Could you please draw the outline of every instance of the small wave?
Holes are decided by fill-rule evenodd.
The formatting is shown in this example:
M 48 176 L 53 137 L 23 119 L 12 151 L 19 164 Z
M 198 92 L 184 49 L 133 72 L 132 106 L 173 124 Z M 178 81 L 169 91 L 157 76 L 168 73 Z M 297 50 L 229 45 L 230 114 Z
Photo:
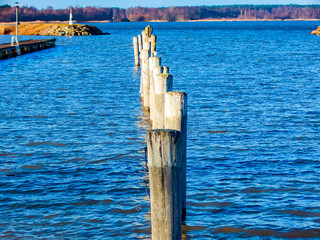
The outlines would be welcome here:
M 43 219 L 49 219 L 59 216 L 59 214 L 51 214 L 53 215 L 48 215 L 43 217 Z
M 147 234 L 151 233 L 151 228 L 145 228 L 141 229 L 133 229 L 134 234 L 135 233 L 142 234 Z
M 113 201 L 109 200 L 87 200 L 89 201 L 77 202 L 71 204 L 74 205 L 83 206 L 81 205 L 90 206 L 100 204 L 109 204 Z
M 236 227 L 226 226 L 225 227 L 217 228 L 214 230 L 213 234 L 227 233 L 232 234 L 243 234 L 247 235 L 263 237 L 270 236 L 274 236 L 278 238 L 289 238 L 287 239 L 296 238 L 312 238 L 319 237 L 320 235 L 320 229 L 290 229 L 289 231 L 285 232 L 276 231 L 271 229 L 245 229 Z
M 246 188 L 240 191 L 243 193 L 262 193 L 270 191 L 269 189 L 265 190 L 254 187 L 249 187 L 251 188 Z
M 283 232 L 279 234 L 280 237 L 285 238 L 291 239 L 292 238 L 315 238 L 320 236 L 320 229 L 304 229 L 306 230 L 298 229 L 293 229 L 287 232 Z
M 2 153 L 1 152 L 0 157 L 6 156 L 9 156 L 16 155 L 16 153 Z
M 137 208 L 127 209 L 129 210 L 118 209 L 120 208 L 111 209 L 110 212 L 115 213 L 119 213 L 123 214 L 121 213 L 128 214 L 132 214 L 137 213 L 141 211 L 141 208 L 139 207 L 135 207 Z
M 216 133 L 214 134 L 222 133 L 226 133 L 230 131 L 226 130 L 218 130 L 216 131 L 205 131 L 208 133 Z
M 7 239 L 14 239 L 16 237 L 15 232 L 9 231 L 5 232 L 4 232 L 2 236 L 0 236 L 0 238 Z
M 108 123 L 107 125 L 110 126 L 118 126 L 119 124 Z
M 82 161 L 85 159 L 83 158 L 75 158 L 61 162 L 64 163 L 77 162 Z
M 42 115 L 37 115 L 33 116 L 33 118 L 48 118 L 48 116 Z
M 224 227 L 218 228 L 214 230 L 214 233 L 241 233 L 246 231 L 244 229 L 233 227 L 228 226 Z
M 46 141 L 42 142 L 30 142 L 24 145 L 27 146 L 39 146 L 43 145 L 58 146 L 66 146 L 67 144 L 57 142 L 53 142 Z
M 320 212 L 310 212 L 299 210 L 280 210 L 279 212 L 288 214 L 301 217 L 320 217 Z
M 107 133 L 105 134 L 111 136 L 117 134 L 115 133 L 111 133 L 113 132 L 109 133 Z
M 21 154 L 21 156 L 34 156 L 34 154 L 32 153 L 28 153 L 24 154 Z
M 66 226 L 74 223 L 72 222 L 61 222 L 59 223 L 53 224 L 53 226 L 56 226 L 61 227 Z
M 188 202 L 188 205 L 202 207 L 214 206 L 219 207 L 226 207 L 232 204 L 231 202 L 208 202 L 200 203 Z
M 38 170 L 42 168 L 41 166 L 35 165 L 24 165 L 26 166 L 22 166 L 22 168 L 27 169 L 34 170 Z
M 101 223 L 103 221 L 101 220 L 93 219 L 88 221 L 91 223 Z
M 207 230 L 208 228 L 204 226 L 192 226 L 184 225 L 183 223 L 182 227 L 182 231 L 184 232 L 193 231 L 198 231 Z

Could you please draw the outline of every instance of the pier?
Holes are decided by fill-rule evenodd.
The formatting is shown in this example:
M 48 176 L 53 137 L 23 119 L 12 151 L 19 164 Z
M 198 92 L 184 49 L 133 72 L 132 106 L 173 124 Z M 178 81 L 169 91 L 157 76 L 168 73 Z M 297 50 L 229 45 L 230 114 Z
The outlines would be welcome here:
M 13 45 L 9 43 L 7 44 L 0 44 L 0 52 L 1 50 L 0 58 L 1 60 L 9 58 L 14 57 L 28 53 L 30 53 L 50 48 L 55 46 L 55 43 L 56 39 L 43 39 L 41 40 L 33 40 L 21 41 L 19 42 L 19 46 Z

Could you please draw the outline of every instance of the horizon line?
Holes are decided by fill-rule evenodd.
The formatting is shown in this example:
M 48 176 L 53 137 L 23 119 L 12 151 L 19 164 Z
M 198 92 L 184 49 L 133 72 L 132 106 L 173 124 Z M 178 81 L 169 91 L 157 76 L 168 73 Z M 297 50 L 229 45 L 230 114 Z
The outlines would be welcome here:
M 320 4 L 295 4 L 291 3 L 293 4 L 236 4 L 216 5 L 178 5 L 170 6 L 154 7 L 134 6 L 125 8 L 121 7 L 110 7 L 104 6 L 106 7 L 91 5 L 93 6 L 77 6 L 79 5 L 64 7 L 66 8 L 55 8 L 52 6 L 48 6 L 45 8 L 38 8 L 34 6 L 24 5 L 23 5 L 19 8 L 23 7 L 30 8 L 32 7 L 38 9 L 43 9 L 52 8 L 56 10 L 63 9 L 67 9 L 71 7 L 76 8 L 84 8 L 88 7 L 101 8 L 113 8 L 122 9 L 139 8 L 137 7 L 146 8 L 162 8 L 181 7 L 235 7 L 254 6 L 298 6 L 302 7 L 307 6 L 319 6 L 320 8 Z M 12 6 L 9 4 L 2 4 L 1 6 L 0 4 L 0 8 L 4 6 L 14 7 L 16 6 Z

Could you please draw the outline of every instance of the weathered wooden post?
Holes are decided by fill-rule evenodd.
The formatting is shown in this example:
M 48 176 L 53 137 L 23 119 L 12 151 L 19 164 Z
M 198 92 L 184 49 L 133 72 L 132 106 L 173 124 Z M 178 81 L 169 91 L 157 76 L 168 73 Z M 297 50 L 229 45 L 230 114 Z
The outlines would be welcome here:
M 142 31 L 142 46 L 143 50 L 150 50 L 150 43 L 149 38 L 146 32 L 147 31 Z
M 169 67 L 165 66 L 155 66 L 153 70 L 153 74 L 154 76 L 152 77 L 156 78 L 154 77 L 159 74 L 162 73 L 169 73 Z
M 152 127 L 152 116 L 154 112 L 154 97 L 155 93 L 154 84 L 154 76 L 153 71 L 154 67 L 159 67 L 161 63 L 161 58 L 157 57 L 150 57 L 149 60 L 149 74 L 150 86 L 149 99 L 150 117 L 150 124 Z
M 141 35 L 142 37 L 142 49 L 144 49 L 144 47 L 143 43 L 146 41 L 147 35 L 145 30 L 143 30 Z
M 181 202 L 181 193 L 180 188 L 181 170 L 180 149 L 181 145 L 180 132 L 175 130 L 152 130 L 147 133 L 148 159 L 148 163 L 150 183 L 151 216 L 152 234 L 152 240 L 178 240 L 182 238 Z
M 143 100 L 144 110 L 147 114 L 149 111 L 149 101 L 150 89 L 149 70 L 149 50 L 145 49 L 143 49 L 142 52 L 142 64 L 141 73 L 142 77 L 143 93 Z
M 182 210 L 182 221 L 185 221 L 186 217 L 186 167 L 187 145 L 187 94 L 183 92 L 176 92 L 172 91 L 165 94 L 165 105 L 164 109 L 165 123 L 165 129 L 173 129 L 181 132 L 181 155 L 182 167 L 181 182 Z
M 139 90 L 140 94 L 140 99 L 143 107 L 144 103 L 144 99 L 143 84 L 143 75 L 142 71 L 143 67 L 143 64 L 141 64 L 141 69 L 140 84 L 140 92 Z
M 142 41 L 141 43 L 142 40 L 141 35 L 138 35 L 138 48 L 139 54 L 140 66 L 141 64 L 141 59 L 142 45 Z
M 153 29 L 152 28 L 149 24 L 147 27 L 146 25 L 145 31 L 148 37 L 150 37 L 152 34 Z
M 151 53 L 151 57 L 155 57 L 156 55 L 156 35 L 151 35 L 150 42 L 151 40 L 151 51 L 150 49 Z
M 138 37 L 133 37 L 134 53 L 135 62 L 135 66 L 138 67 L 140 66 L 139 59 L 139 52 L 138 41 Z
M 155 66 L 153 69 L 153 78 L 155 78 L 155 76 L 161 73 L 169 73 L 169 68 L 165 66 Z
M 152 110 L 150 110 L 150 124 L 151 128 L 153 126 L 154 118 L 156 118 L 155 109 L 155 91 L 154 87 L 155 79 L 156 75 L 163 73 L 169 73 L 169 68 L 165 66 L 154 66 L 153 69 L 153 82 L 150 83 L 154 85 L 151 87 L 150 85 L 150 105 L 152 106 Z
M 173 83 L 172 76 L 167 73 L 162 73 L 155 76 L 154 83 L 155 94 L 154 95 L 154 108 L 153 106 L 154 112 L 154 117 L 152 125 L 152 129 L 164 129 L 165 122 L 164 121 L 164 97 L 166 92 L 171 91 L 172 91 L 172 87 Z

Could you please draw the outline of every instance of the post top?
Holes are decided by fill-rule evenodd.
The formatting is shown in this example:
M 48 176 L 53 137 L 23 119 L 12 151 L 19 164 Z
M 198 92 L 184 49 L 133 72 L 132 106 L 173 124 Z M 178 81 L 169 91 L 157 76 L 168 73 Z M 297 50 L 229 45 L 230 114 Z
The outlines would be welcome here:
M 160 73 L 155 76 L 157 76 L 161 77 L 172 78 L 171 74 L 170 76 L 169 73 Z

